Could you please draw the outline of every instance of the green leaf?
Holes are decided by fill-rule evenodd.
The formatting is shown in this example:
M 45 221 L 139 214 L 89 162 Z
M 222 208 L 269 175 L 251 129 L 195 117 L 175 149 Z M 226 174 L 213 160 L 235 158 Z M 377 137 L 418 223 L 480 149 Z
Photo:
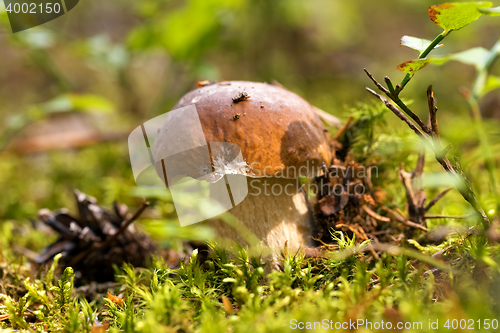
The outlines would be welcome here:
M 422 53 L 432 42 L 432 41 L 415 37 L 407 36 L 403 36 L 400 42 L 400 46 L 405 46 L 418 51 Z M 442 44 L 440 44 L 436 46 L 435 45 L 434 49 L 440 47 L 445 46 Z
M 500 16 L 500 5 L 499 7 L 491 8 L 480 8 L 479 10 L 482 14 L 492 16 Z
M 57 97 L 54 99 L 41 105 L 41 107 L 45 112 L 50 113 L 73 111 L 87 111 L 105 113 L 111 112 L 114 108 L 113 103 L 103 97 L 90 94 L 66 94 Z
M 500 77 L 492 75 L 489 75 L 488 77 L 485 85 L 482 92 L 482 95 L 484 95 L 493 90 L 500 88 Z
M 431 63 L 435 65 L 442 65 L 451 60 L 461 61 L 462 63 L 474 66 L 479 70 L 485 66 L 488 59 L 490 55 L 490 51 L 482 47 L 478 47 L 454 54 L 443 56 L 430 57 L 422 59 L 418 59 L 407 61 L 397 66 L 398 69 L 406 73 L 410 73 L 411 74 L 423 68 Z
M 404 62 L 397 66 L 397 70 L 398 69 L 403 72 L 411 74 L 427 66 L 430 62 L 426 59 L 415 59 L 417 60 L 412 60 Z
M 480 8 L 488 8 L 492 6 L 492 2 L 464 2 L 462 3 L 446 3 L 429 7 L 428 12 L 429 16 L 434 23 L 444 29 L 446 34 L 454 30 L 458 30 L 478 19 L 481 15 Z
M 484 68 L 490 56 L 490 51 L 486 49 L 481 47 L 476 47 L 478 48 L 474 48 L 448 56 L 452 60 L 460 61 L 462 63 L 474 66 L 478 69 Z

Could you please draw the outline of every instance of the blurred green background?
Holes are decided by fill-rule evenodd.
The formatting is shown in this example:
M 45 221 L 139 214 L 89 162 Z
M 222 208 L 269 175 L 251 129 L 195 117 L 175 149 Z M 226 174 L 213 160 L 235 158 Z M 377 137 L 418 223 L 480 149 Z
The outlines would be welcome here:
M 397 82 L 405 75 L 396 69 L 397 64 L 417 57 L 416 51 L 399 47 L 399 40 L 404 35 L 433 39 L 441 30 L 428 19 L 427 8 L 436 0 L 351 0 L 272 0 L 189 0 L 116 0 L 112 1 L 82 0 L 75 9 L 53 22 L 16 34 L 10 33 L 5 8 L 0 9 L 0 219 L 18 222 L 35 219 L 38 209 L 67 207 L 74 211 L 73 189 L 78 188 L 108 206 L 116 199 L 134 207 L 140 203 L 140 196 L 161 199 L 163 203 L 148 213 L 150 218 L 164 218 L 175 223 L 174 208 L 166 191 L 148 192 L 135 186 L 128 155 L 127 136 L 131 130 L 146 120 L 168 111 L 183 94 L 195 88 L 197 80 L 226 80 L 277 81 L 318 107 L 343 119 L 362 103 L 373 101 L 364 88 L 372 85 L 362 70 L 367 67 L 378 78 L 388 75 Z M 428 84 L 433 84 L 440 108 L 439 118 L 444 139 L 454 144 L 454 154 L 462 156 L 462 163 L 470 173 L 487 211 L 495 214 L 493 199 L 487 195 L 488 179 L 485 174 L 476 134 L 472 128 L 467 104 L 459 92 L 460 86 L 471 86 L 475 68 L 454 62 L 439 67 L 429 66 L 415 77 L 403 94 L 419 115 L 427 114 L 425 92 Z M 386 115 L 387 124 L 378 128 L 376 136 L 393 144 L 382 146 L 390 165 L 384 169 L 395 177 L 399 163 L 415 161 L 415 136 L 392 115 Z M 465 29 L 452 34 L 435 54 L 456 52 L 477 46 L 489 48 L 500 38 L 500 19 L 493 17 L 485 17 Z M 495 156 L 499 155 L 500 95 L 494 90 L 482 101 L 482 111 L 487 120 L 485 124 Z M 456 192 L 436 208 L 436 213 L 462 214 L 468 209 Z M 400 184 L 379 184 L 389 194 L 387 203 L 405 208 Z M 439 166 L 429 157 L 430 171 L 439 172 Z M 168 234 L 178 233 L 179 229 L 163 230 Z M 500 73 L 497 65 L 493 72 Z

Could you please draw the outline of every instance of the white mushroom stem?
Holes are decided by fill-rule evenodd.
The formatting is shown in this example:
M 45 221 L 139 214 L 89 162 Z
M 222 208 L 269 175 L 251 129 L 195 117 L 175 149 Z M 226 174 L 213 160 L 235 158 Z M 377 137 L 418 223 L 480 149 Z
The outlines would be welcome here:
M 228 211 L 259 239 L 262 245 L 269 248 L 272 252 L 272 259 L 276 261 L 286 244 L 289 252 L 296 251 L 301 247 L 312 246 L 313 218 L 304 194 L 301 190 L 296 179 L 270 178 L 248 178 L 248 195 L 240 204 Z M 208 224 L 214 228 L 218 236 L 231 242 L 236 241 L 241 244 L 246 244 L 242 235 L 243 230 L 237 230 L 219 219 L 208 220 Z

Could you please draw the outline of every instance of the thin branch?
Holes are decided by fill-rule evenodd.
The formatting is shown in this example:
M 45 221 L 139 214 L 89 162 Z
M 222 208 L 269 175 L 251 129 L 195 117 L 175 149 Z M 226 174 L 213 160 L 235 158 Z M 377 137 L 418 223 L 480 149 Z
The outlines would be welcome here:
M 427 212 L 431 208 L 442 198 L 452 189 L 453 189 L 453 187 L 449 187 L 434 197 L 428 204 L 425 208 L 425 212 Z
M 453 166 L 450 161 L 446 158 L 446 154 L 450 147 L 443 149 L 433 140 L 431 140 L 428 134 L 434 136 L 427 127 L 422 127 L 422 131 L 412 122 L 395 106 L 384 97 L 369 88 L 365 88 L 369 92 L 381 100 L 386 106 L 390 110 L 403 121 L 419 136 L 425 139 L 426 142 L 431 146 L 434 151 L 436 160 L 441 164 L 444 169 L 461 183 L 457 188 L 466 201 L 470 203 L 471 205 L 481 217 L 483 225 L 486 229 L 489 227 L 490 223 L 489 219 L 480 205 L 478 200 L 467 178 L 460 165 L 458 158 L 456 158 L 456 162 Z M 365 68 L 365 71 L 369 77 L 384 93 L 389 91 L 379 84 L 369 72 Z
M 414 178 L 419 177 L 420 177 L 423 175 L 423 171 L 425 163 L 425 156 L 424 152 L 420 152 L 418 158 L 417 163 L 415 169 L 411 171 L 411 173 Z
M 424 206 L 427 199 L 422 183 L 423 171 L 425 160 L 425 155 L 421 151 L 415 169 L 409 172 L 405 172 L 403 162 L 401 165 L 398 175 L 404 187 L 407 201 L 407 206 L 408 218 L 404 220 L 410 220 L 417 224 L 422 225 L 424 221 L 423 217 L 425 214 Z
M 14 251 L 26 257 L 30 260 L 34 262 L 36 262 L 36 260 L 39 256 L 38 253 L 35 252 L 29 249 L 15 243 L 13 243 L 12 247 Z
M 409 220 L 405 220 L 404 222 L 401 222 L 406 225 L 414 228 L 423 230 L 424 231 L 428 231 L 428 229 L 424 226 L 417 223 L 413 222 Z
M 474 215 L 468 214 L 470 215 L 443 215 L 437 214 L 439 215 L 428 215 L 424 216 L 424 219 L 435 219 L 446 218 L 463 219 L 469 218 L 473 216 Z
M 421 131 L 414 123 L 410 121 L 406 115 L 404 114 L 386 98 L 369 88 L 366 88 L 366 90 L 382 101 L 386 106 L 388 108 L 397 116 L 403 121 L 418 135 L 424 138 L 428 138 L 428 135 Z
M 144 201 L 141 206 L 134 214 L 132 217 L 122 222 L 121 226 L 120 227 L 113 236 L 112 236 L 105 241 L 100 243 L 97 243 L 96 246 L 98 248 L 103 248 L 110 244 L 117 239 L 117 237 L 125 231 L 130 225 L 132 223 L 139 217 L 150 204 L 149 202 Z
M 438 110 L 434 96 L 432 88 L 432 85 L 429 85 L 427 90 L 427 94 L 429 110 L 430 119 L 433 136 L 439 141 L 439 131 L 437 119 L 436 115 Z
M 141 206 L 130 219 L 123 221 L 120 227 L 113 236 L 106 240 L 102 242 L 95 242 L 89 247 L 84 251 L 80 252 L 78 255 L 73 258 L 69 264 L 69 266 L 73 266 L 88 256 L 89 253 L 96 249 L 100 249 L 104 248 L 116 240 L 118 236 L 126 230 L 130 224 L 136 220 L 143 212 L 149 205 L 149 202 L 144 201 Z
M 383 209 L 393 216 L 394 219 L 401 223 L 411 227 L 420 229 L 425 231 L 429 230 L 424 226 L 411 221 L 398 212 L 395 211 L 387 207 L 382 207 L 382 209 Z
M 375 84 L 379 89 L 383 92 L 395 103 L 422 128 L 423 131 L 428 134 L 432 134 L 430 130 L 415 113 L 414 113 L 403 103 L 399 97 L 399 93 L 396 92 L 392 87 L 392 83 L 388 77 L 385 78 L 385 80 L 388 85 L 390 90 L 388 90 L 381 85 L 373 76 L 368 70 L 364 69 L 364 70 L 367 75 Z
M 366 68 L 364 68 L 364 70 L 367 75 L 377 87 L 377 88 L 383 92 L 387 95 L 389 96 L 390 95 L 390 91 L 388 90 L 380 84 Z
M 352 122 L 355 116 L 351 115 L 345 124 L 340 129 L 335 135 L 333 139 L 337 141 L 346 131 L 349 126 Z
M 422 59 L 426 57 L 451 31 L 451 30 L 447 32 L 443 32 L 437 36 L 419 56 L 419 59 Z M 400 93 L 411 79 L 413 76 L 413 74 L 408 73 L 397 87 L 397 92 Z
M 385 82 L 390 92 L 392 97 L 396 97 L 398 93 L 396 92 L 392 83 L 392 82 L 388 76 L 387 75 L 384 79 Z M 365 71 L 366 73 L 366 70 Z
M 408 115 L 420 126 L 425 133 L 430 134 L 431 134 L 431 130 L 425 125 L 421 119 L 406 106 L 399 97 L 399 95 L 396 95 L 392 100 Z
M 398 212 L 387 207 L 382 207 L 382 209 L 386 211 L 390 214 L 391 214 L 393 218 L 402 223 L 404 222 L 406 218 Z
M 361 208 L 370 216 L 375 219 L 382 222 L 391 222 L 391 219 L 387 217 L 382 216 L 378 214 L 372 210 L 366 205 L 363 205 Z

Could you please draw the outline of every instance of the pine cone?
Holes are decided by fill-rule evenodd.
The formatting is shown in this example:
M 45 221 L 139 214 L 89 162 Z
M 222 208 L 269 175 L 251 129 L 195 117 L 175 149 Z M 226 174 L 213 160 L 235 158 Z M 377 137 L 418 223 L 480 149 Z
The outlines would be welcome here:
M 57 241 L 46 247 L 35 261 L 40 264 L 50 261 L 57 253 L 63 253 L 58 265 L 65 267 L 71 266 L 75 271 L 75 283 L 81 284 L 93 281 L 99 282 L 114 281 L 114 265 L 120 266 L 126 262 L 136 267 L 144 267 L 149 259 L 157 250 L 155 245 L 150 237 L 137 231 L 132 223 L 145 209 L 150 204 L 145 202 L 134 215 L 129 214 L 127 206 L 114 201 L 114 213 L 107 210 L 97 205 L 96 199 L 76 190 L 75 195 L 80 218 L 74 217 L 68 213 L 67 208 L 52 212 L 47 209 L 43 209 L 38 212 L 39 218 L 59 234 Z

